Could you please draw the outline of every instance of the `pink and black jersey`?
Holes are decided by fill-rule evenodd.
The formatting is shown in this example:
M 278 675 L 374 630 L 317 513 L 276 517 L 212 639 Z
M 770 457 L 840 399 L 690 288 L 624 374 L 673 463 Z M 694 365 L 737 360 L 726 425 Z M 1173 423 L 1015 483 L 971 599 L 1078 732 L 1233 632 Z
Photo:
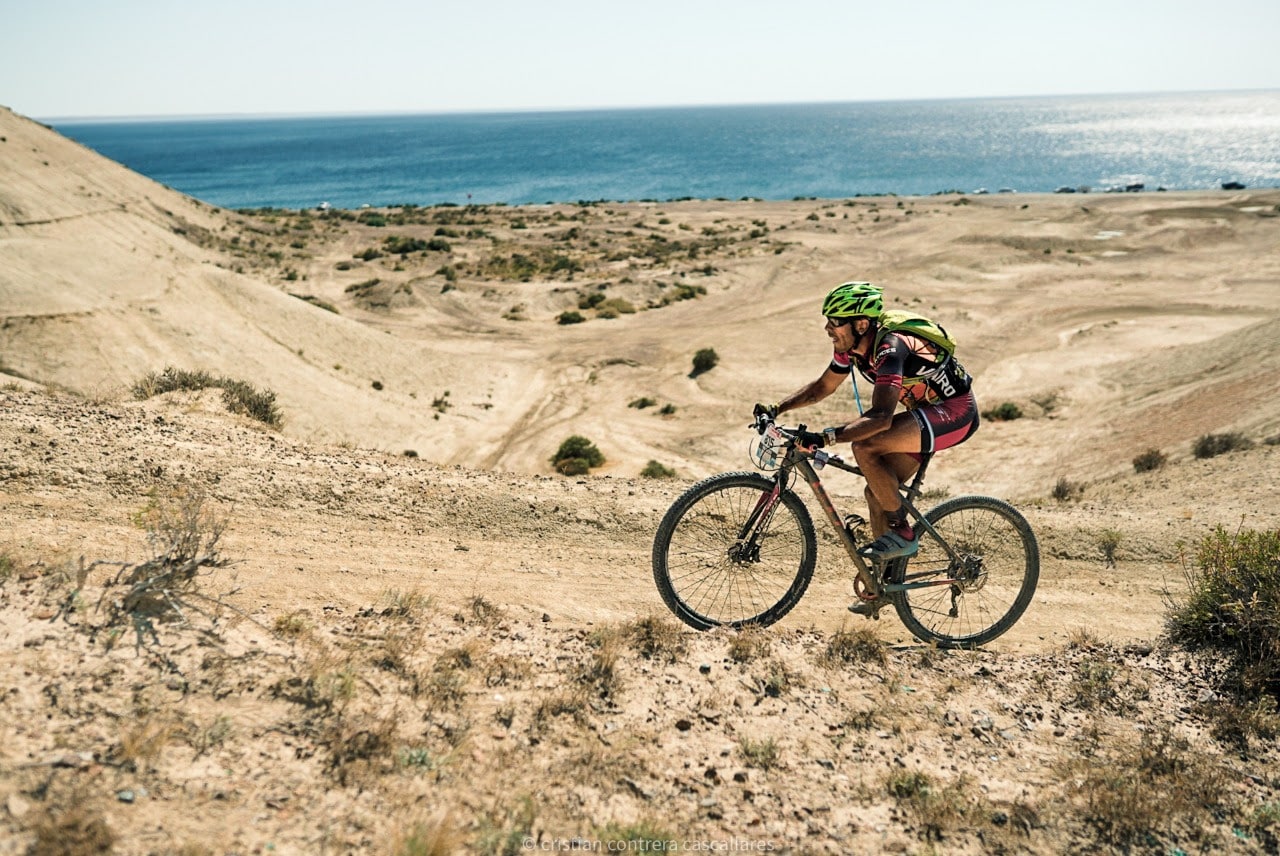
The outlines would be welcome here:
M 855 366 L 862 375 L 875 385 L 885 384 L 899 389 L 899 402 L 909 410 L 965 395 L 971 390 L 972 378 L 955 358 L 936 345 L 920 337 L 905 333 L 891 331 L 885 333 L 877 344 L 869 362 L 856 354 L 834 352 L 830 368 L 834 372 L 848 374 Z

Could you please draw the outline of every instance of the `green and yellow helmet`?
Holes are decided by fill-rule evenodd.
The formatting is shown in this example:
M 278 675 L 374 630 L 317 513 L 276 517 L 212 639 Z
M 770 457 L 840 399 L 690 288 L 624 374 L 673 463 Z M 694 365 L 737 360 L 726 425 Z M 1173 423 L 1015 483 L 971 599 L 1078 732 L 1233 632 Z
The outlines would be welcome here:
M 881 315 L 883 310 L 882 288 L 871 283 L 853 281 L 840 284 L 829 292 L 823 302 L 822 313 L 825 317 L 844 318 L 859 316 L 875 319 Z

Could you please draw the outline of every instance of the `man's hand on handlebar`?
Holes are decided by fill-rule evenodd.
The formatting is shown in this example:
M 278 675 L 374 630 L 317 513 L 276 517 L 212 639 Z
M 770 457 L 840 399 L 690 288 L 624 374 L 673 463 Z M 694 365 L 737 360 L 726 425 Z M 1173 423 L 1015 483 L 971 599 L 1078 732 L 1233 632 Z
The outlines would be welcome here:
M 822 449 L 826 443 L 822 433 L 811 432 L 800 427 L 794 434 L 796 443 L 799 447 L 810 449 Z
M 769 425 L 776 419 L 778 412 L 778 404 L 770 404 L 756 403 L 753 409 L 753 427 L 762 435 Z

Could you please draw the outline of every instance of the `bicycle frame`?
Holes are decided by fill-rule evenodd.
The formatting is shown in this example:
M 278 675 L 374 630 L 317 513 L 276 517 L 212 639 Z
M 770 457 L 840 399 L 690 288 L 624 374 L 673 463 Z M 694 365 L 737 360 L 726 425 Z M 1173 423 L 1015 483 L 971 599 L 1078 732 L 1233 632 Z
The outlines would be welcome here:
M 857 575 L 866 589 L 878 597 L 892 593 L 928 587 L 958 584 L 959 580 L 952 576 L 913 582 L 908 576 L 898 583 L 887 583 L 882 581 L 865 558 L 859 554 L 857 546 L 822 482 L 817 470 L 829 466 L 863 477 L 860 468 L 822 450 L 808 452 L 791 444 L 775 478 L 775 489 L 763 497 L 744 528 L 740 543 L 759 520 L 762 512 L 771 512 L 786 484 L 790 472 L 795 471 L 805 480 L 855 566 Z M 911 500 L 918 495 L 932 455 L 925 455 L 911 482 L 900 487 L 902 502 L 915 522 L 931 535 L 948 556 L 952 568 L 959 560 L 954 550 L 919 511 Z

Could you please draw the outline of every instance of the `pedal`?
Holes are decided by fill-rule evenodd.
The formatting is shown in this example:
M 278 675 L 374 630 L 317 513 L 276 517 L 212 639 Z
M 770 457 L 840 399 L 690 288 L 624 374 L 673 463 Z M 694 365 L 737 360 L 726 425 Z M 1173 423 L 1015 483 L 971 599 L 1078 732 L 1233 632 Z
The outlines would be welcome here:
M 855 546 L 862 544 L 866 537 L 865 527 L 867 523 L 866 519 L 857 514 L 847 514 L 844 519 L 844 525 L 850 536 Z
M 880 611 L 889 605 L 888 599 L 880 598 L 875 600 L 863 601 L 853 604 L 848 607 L 848 611 L 854 614 L 859 615 L 878 621 Z

